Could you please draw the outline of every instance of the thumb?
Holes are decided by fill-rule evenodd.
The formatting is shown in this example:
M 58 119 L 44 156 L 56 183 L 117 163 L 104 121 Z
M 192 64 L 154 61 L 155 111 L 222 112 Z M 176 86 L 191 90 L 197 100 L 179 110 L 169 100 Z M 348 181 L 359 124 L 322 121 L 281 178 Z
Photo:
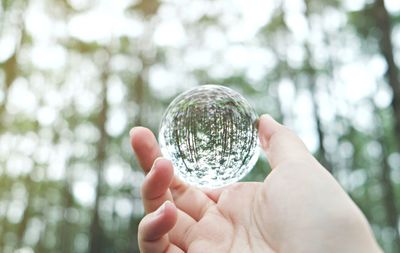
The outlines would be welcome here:
M 312 155 L 309 152 L 304 144 L 298 136 L 286 127 L 275 121 L 271 116 L 267 115 L 261 115 L 259 123 L 259 136 L 262 148 L 263 149 L 272 168 L 272 170 L 283 163 L 304 161 L 305 160 L 313 159 Z

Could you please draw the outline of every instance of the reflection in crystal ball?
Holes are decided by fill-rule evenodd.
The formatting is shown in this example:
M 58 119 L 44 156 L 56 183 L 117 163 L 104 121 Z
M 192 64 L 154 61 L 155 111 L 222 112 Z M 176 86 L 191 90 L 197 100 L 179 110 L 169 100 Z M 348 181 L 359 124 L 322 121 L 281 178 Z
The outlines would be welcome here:
M 259 154 L 257 129 L 256 125 L 257 115 L 245 99 L 238 93 L 224 86 L 212 85 L 204 85 L 185 92 L 174 99 L 167 109 L 161 122 L 159 136 L 159 140 L 163 156 L 171 160 L 174 165 L 175 174 L 186 182 L 199 187 L 215 188 L 220 187 L 236 182 L 245 176 L 252 168 L 256 162 Z

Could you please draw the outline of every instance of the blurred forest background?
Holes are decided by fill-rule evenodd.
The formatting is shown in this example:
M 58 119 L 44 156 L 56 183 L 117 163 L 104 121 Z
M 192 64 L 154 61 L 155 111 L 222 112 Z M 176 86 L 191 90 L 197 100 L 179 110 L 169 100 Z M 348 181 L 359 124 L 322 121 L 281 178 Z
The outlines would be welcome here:
M 366 215 L 380 244 L 387 253 L 400 253 L 399 221 L 400 199 L 400 1 L 393 0 L 97 0 L 2 0 L 0 7 L 0 253 L 44 253 L 48 252 L 75 253 L 138 252 L 136 238 L 137 226 L 144 212 L 140 199 L 140 186 L 144 177 L 131 152 L 128 135 L 129 128 L 142 124 L 157 132 L 160 118 L 167 105 L 178 93 L 200 84 L 213 83 L 226 85 L 242 93 L 260 113 L 269 113 L 296 131 L 309 148 L 340 182 Z M 262 180 L 268 172 L 266 160 L 263 156 L 246 180 Z

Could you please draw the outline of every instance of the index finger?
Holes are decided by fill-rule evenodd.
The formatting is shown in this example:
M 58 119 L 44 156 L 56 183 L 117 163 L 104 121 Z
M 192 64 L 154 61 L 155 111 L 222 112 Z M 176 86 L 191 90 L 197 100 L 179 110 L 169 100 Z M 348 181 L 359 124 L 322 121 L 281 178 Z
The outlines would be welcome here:
M 154 209 L 162 202 L 168 199 L 174 201 L 179 209 L 185 212 L 196 220 L 200 219 L 208 208 L 215 203 L 201 191 L 192 187 L 190 187 L 178 178 L 178 177 L 172 175 L 173 171 L 172 163 L 161 162 L 157 165 L 164 164 L 161 167 L 154 164 L 155 173 L 148 175 L 143 186 L 143 199 L 145 206 L 150 212 Z M 144 171 L 147 174 L 155 162 L 156 158 L 161 157 L 161 152 L 155 136 L 149 129 L 142 127 L 135 127 L 130 132 L 132 148 L 134 150 L 138 160 Z M 173 176 L 172 182 L 168 177 Z M 166 194 L 161 193 L 165 191 Z M 170 197 L 172 193 L 172 200 Z
M 161 152 L 155 136 L 149 129 L 142 127 L 135 127 L 130 130 L 131 145 L 138 160 L 146 175 L 150 170 L 156 158 L 161 157 Z

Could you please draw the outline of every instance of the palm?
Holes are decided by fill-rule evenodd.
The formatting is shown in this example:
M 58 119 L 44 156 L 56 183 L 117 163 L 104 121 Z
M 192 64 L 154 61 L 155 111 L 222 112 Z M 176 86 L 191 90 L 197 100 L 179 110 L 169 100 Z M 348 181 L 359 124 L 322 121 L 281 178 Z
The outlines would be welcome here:
M 201 199 L 208 195 L 211 196 L 209 204 L 206 209 L 201 212 L 198 217 L 192 217 L 198 220 L 187 228 L 176 227 L 170 232 L 172 238 L 180 238 L 183 240 L 179 243 L 188 253 L 197 253 L 204 252 L 204 248 L 211 252 L 265 252 L 269 253 L 273 251 L 264 238 L 258 228 L 259 227 L 257 219 L 261 214 L 257 213 L 259 209 L 257 201 L 262 183 L 238 183 L 228 187 L 221 191 L 210 192 L 206 194 L 199 190 L 192 188 L 185 190 L 193 193 L 190 199 L 196 198 Z M 193 201 L 181 201 L 185 193 L 176 195 L 179 210 L 184 210 L 196 208 L 201 209 L 201 206 L 197 207 L 193 207 Z M 183 223 L 178 221 L 178 226 Z M 180 234 L 182 230 L 186 234 Z
M 166 164 L 165 160 L 159 163 L 155 161 L 160 155 L 159 147 L 153 134 L 148 129 L 138 128 L 132 136 L 132 146 L 145 173 L 152 171 L 147 177 L 142 187 L 143 202 L 147 213 L 153 213 L 163 203 L 167 200 L 173 201 L 177 209 L 176 222 L 167 225 L 158 223 L 154 230 L 160 233 L 148 235 L 153 238 L 161 238 L 163 227 L 170 226 L 167 233 L 167 237 L 163 236 L 160 240 L 164 243 L 151 243 L 148 245 L 162 245 L 159 252 L 164 252 L 166 247 L 170 247 L 169 252 L 188 252 L 193 253 L 210 252 L 273 252 L 259 230 L 259 217 L 263 215 L 258 210 L 265 210 L 258 202 L 263 183 L 237 183 L 226 188 L 209 191 L 204 191 L 197 188 L 188 186 L 173 176 L 172 164 Z M 159 251 L 152 249 L 148 252 L 154 252 Z

